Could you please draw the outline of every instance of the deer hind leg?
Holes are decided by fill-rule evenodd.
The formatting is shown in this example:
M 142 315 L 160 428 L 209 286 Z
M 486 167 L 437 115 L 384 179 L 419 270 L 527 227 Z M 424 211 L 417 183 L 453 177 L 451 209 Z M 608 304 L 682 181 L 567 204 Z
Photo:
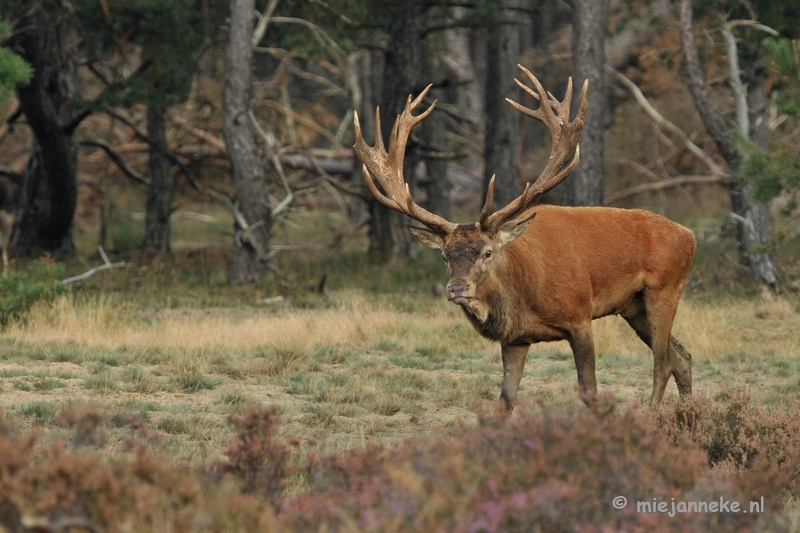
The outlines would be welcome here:
M 691 366 L 692 358 L 691 354 L 674 336 L 670 335 L 669 353 L 672 371 L 679 393 L 682 398 L 692 395 L 692 368 Z
M 579 391 L 582 399 L 587 406 L 593 405 L 597 399 L 597 391 L 595 367 L 595 353 L 594 344 L 591 326 L 591 320 L 577 330 L 573 331 L 570 337 L 569 342 L 573 352 L 578 377 Z
M 654 355 L 654 370 L 652 403 L 657 403 L 661 401 L 670 376 L 674 376 L 681 397 L 691 394 L 692 383 L 691 370 L 691 355 L 671 334 L 672 326 L 677 309 L 677 298 L 668 298 L 666 293 L 657 293 L 657 297 L 649 295 L 646 289 L 634 297 L 626 306 L 621 314 L 645 344 L 650 347 Z

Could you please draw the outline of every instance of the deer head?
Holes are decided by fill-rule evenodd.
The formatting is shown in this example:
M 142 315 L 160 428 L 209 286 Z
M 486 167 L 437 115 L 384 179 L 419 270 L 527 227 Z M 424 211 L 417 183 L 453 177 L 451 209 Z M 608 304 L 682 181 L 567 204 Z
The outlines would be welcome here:
M 520 196 L 498 211 L 493 212 L 494 176 L 490 181 L 485 202 L 478 222 L 469 224 L 456 224 L 428 211 L 414 203 L 408 186 L 403 180 L 403 160 L 411 129 L 433 111 L 436 101 L 418 116 L 411 115 L 429 91 L 430 85 L 414 100 L 409 97 L 404 111 L 396 120 L 392 131 L 388 153 L 382 142 L 380 126 L 379 108 L 376 112 L 375 146 L 369 147 L 363 139 L 357 113 L 355 117 L 356 142 L 354 148 L 362 164 L 363 174 L 369 189 L 381 203 L 410 217 L 427 227 L 408 226 L 412 233 L 427 247 L 441 250 L 448 269 L 447 295 L 449 300 L 466 308 L 482 322 L 488 314 L 485 302 L 478 298 L 479 287 L 492 275 L 496 264 L 503 264 L 503 247 L 521 236 L 536 215 L 534 203 L 541 195 L 556 186 L 572 173 L 579 161 L 579 149 L 578 142 L 583 130 L 587 104 L 588 81 L 583 84 L 579 110 L 573 122 L 569 120 L 572 91 L 572 81 L 570 77 L 564 101 L 559 101 L 544 89 L 536 77 L 521 65 L 519 67 L 529 79 L 533 89 L 515 79 L 520 88 L 540 103 L 537 109 L 528 108 L 508 99 L 509 103 L 522 113 L 543 122 L 551 133 L 552 147 L 549 160 L 545 168 L 533 184 L 527 184 Z M 382 193 L 374 183 L 373 176 L 379 182 L 386 194 Z

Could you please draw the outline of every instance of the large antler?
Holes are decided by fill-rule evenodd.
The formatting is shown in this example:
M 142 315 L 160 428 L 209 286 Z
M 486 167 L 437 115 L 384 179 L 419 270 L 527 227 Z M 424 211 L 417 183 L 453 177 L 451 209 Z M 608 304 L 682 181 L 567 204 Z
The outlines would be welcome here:
M 584 118 L 588 108 L 587 100 L 588 80 L 584 82 L 581 93 L 579 110 L 574 121 L 569 121 L 569 117 L 573 87 L 570 77 L 564 100 L 560 102 L 550 93 L 545 90 L 537 78 L 523 66 L 518 65 L 534 86 L 533 90 L 515 78 L 517 85 L 540 103 L 538 109 L 530 109 L 509 99 L 505 99 L 520 112 L 543 122 L 552 135 L 552 148 L 548 163 L 533 185 L 527 184 L 521 195 L 505 207 L 492 214 L 494 177 L 490 180 L 485 204 L 481 212 L 480 224 L 484 229 L 496 228 L 528 211 L 537 198 L 560 183 L 573 172 L 579 161 L 579 142 L 584 126 Z
M 356 142 L 354 148 L 359 160 L 363 163 L 362 169 L 366 183 L 372 193 L 381 203 L 414 219 L 443 235 L 455 230 L 456 224 L 426 210 L 413 202 L 408 184 L 404 181 L 403 164 L 406 147 L 412 128 L 430 114 L 436 105 L 436 101 L 420 115 L 414 117 L 411 112 L 421 103 L 431 87 L 430 84 L 413 102 L 409 95 L 404 111 L 396 120 L 391 134 L 388 154 L 384 147 L 381 131 L 380 108 L 375 111 L 375 147 L 370 147 L 363 139 L 357 113 L 354 117 Z M 380 192 L 372 180 L 372 175 L 376 178 L 388 195 L 388 197 Z

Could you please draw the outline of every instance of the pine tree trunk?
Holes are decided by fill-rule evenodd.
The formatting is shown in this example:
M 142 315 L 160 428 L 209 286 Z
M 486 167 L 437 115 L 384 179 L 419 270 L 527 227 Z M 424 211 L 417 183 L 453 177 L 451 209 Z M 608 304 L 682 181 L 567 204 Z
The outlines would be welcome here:
M 422 0 L 398 0 L 395 4 L 395 9 L 389 29 L 389 46 L 385 54 L 381 101 L 380 108 L 382 113 L 381 122 L 385 146 L 389 147 L 389 138 L 395 117 L 401 113 L 410 94 L 416 95 L 421 89 L 420 77 L 421 73 L 424 26 L 422 11 L 423 4 Z M 396 261 L 416 255 L 417 241 L 404 226 L 411 221 L 407 217 L 385 207 L 373 198 L 370 203 L 370 212 L 371 216 L 369 252 L 381 258 Z M 410 139 L 407 147 L 404 163 L 404 176 L 413 193 L 415 186 L 415 168 L 420 159 L 417 148 Z
M 585 127 L 580 142 L 580 163 L 574 172 L 561 185 L 560 197 L 564 205 L 603 205 L 603 166 L 606 101 L 604 67 L 605 63 L 605 52 L 604 48 L 607 16 L 607 0 L 575 0 L 574 5 L 575 9 L 573 17 L 573 82 L 578 95 L 585 80 L 589 79 L 588 110 L 585 120 Z M 576 106 L 579 99 L 575 98 Z
M 522 115 L 506 102 L 505 97 L 520 101 L 520 92 L 513 80 L 517 77 L 520 54 L 520 25 L 517 21 L 522 13 L 506 8 L 507 0 L 491 0 L 501 10 L 503 20 L 490 30 L 488 41 L 485 101 L 485 109 L 487 120 L 484 141 L 484 180 L 487 187 L 492 175 L 496 175 L 494 199 L 495 208 L 504 207 L 520 194 L 516 182 L 516 163 Z
M 426 198 L 422 207 L 445 218 L 450 220 L 450 186 L 447 176 L 448 160 L 441 155 L 447 151 L 444 116 L 439 110 L 435 110 L 421 125 L 421 136 L 426 147 L 424 159 L 427 177 Z M 447 30 L 427 36 L 424 43 L 423 68 L 425 80 L 437 87 L 443 86 L 449 81 L 444 59 L 448 51 L 445 44 L 447 35 L 455 30 Z M 431 8 L 428 13 L 429 25 L 447 23 L 448 10 Z M 444 90 L 433 88 L 429 94 L 431 99 L 443 100 Z
M 171 163 L 164 153 L 167 147 L 165 109 L 157 103 L 152 103 L 147 107 L 148 135 L 162 150 L 151 146 L 149 150 L 149 159 L 150 181 L 146 202 L 144 248 L 160 254 L 170 254 L 170 217 L 172 209 L 172 202 L 173 182 L 171 172 Z
M 20 204 L 10 239 L 8 252 L 11 257 L 40 255 L 48 253 L 59 259 L 73 255 L 72 224 L 77 201 L 77 145 L 73 139 L 75 115 L 74 102 L 77 90 L 78 45 L 80 38 L 71 18 L 64 12 L 54 25 L 48 25 L 48 18 L 39 3 L 28 2 L 23 5 L 16 26 L 23 29 L 14 37 L 14 46 L 33 67 L 35 73 L 28 86 L 18 88 L 18 97 L 29 126 L 33 132 L 30 155 L 21 189 Z
M 249 116 L 251 84 L 251 70 L 250 65 L 252 56 L 251 39 L 255 18 L 255 0 L 231 0 L 231 8 L 223 94 L 223 127 L 226 146 L 232 168 L 235 191 L 235 202 L 248 227 L 244 227 L 237 221 L 234 226 L 236 236 L 232 252 L 228 278 L 229 283 L 252 283 L 263 279 L 267 269 L 266 254 L 269 248 L 271 224 L 271 214 L 267 201 L 266 190 L 267 180 L 258 152 Z
M 680 30 L 688 82 L 697 109 L 705 126 L 731 171 L 737 171 L 741 165 L 742 157 L 736 146 L 734 134 L 710 98 L 708 85 L 705 81 L 695 40 L 691 0 L 680 0 Z M 768 206 L 760 205 L 752 196 L 749 186 L 732 181 L 730 190 L 732 206 L 732 210 L 738 223 L 738 237 L 741 263 L 750 269 L 753 279 L 757 286 L 775 286 L 778 280 L 776 269 L 770 255 L 761 248 L 768 241 L 771 224 Z M 754 142 L 764 142 L 768 131 L 755 132 Z M 754 88 L 755 93 L 762 93 L 764 88 Z M 759 103 L 751 99 L 749 106 Z M 760 94 L 755 94 L 755 99 L 761 98 Z

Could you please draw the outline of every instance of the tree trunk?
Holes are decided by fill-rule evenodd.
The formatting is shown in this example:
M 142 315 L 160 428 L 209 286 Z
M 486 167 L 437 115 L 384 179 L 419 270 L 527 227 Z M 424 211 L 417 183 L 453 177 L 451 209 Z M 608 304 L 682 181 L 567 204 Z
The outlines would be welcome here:
M 709 86 L 705 81 L 694 36 L 692 7 L 691 0 L 680 0 L 680 30 L 688 82 L 697 109 L 705 126 L 731 171 L 736 171 L 741 165 L 742 157 L 736 146 L 733 131 L 728 127 L 719 111 L 709 97 Z M 736 220 L 741 263 L 750 269 L 753 279 L 757 286 L 775 286 L 778 280 L 775 266 L 769 254 L 763 251 L 762 246 L 769 241 L 768 233 L 771 225 L 768 206 L 762 206 L 753 199 L 749 186 L 732 181 L 730 191 L 733 212 Z M 752 87 L 756 93 L 763 92 L 764 88 Z M 766 133 L 760 132 L 755 136 L 763 138 Z M 759 127 L 766 127 L 761 122 Z M 755 95 L 756 100 L 762 96 Z M 755 102 L 751 99 L 750 106 Z
M 607 14 L 607 0 L 576 0 L 574 4 L 573 27 L 573 45 L 572 52 L 575 90 L 579 94 L 584 81 L 589 79 L 589 91 L 587 99 L 589 105 L 585 120 L 585 126 L 580 143 L 580 163 L 572 175 L 565 180 L 561 186 L 561 200 L 564 205 L 584 206 L 589 205 L 603 205 L 603 166 L 606 105 L 605 78 L 604 74 L 605 58 L 604 48 Z
M 389 140 L 395 117 L 401 113 L 410 94 L 416 95 L 421 89 L 420 78 L 422 66 L 423 37 L 425 28 L 422 12 L 423 0 L 397 0 L 389 30 L 389 45 L 385 54 L 381 101 L 380 108 L 383 114 L 381 122 L 385 146 L 389 147 Z M 417 249 L 417 241 L 404 226 L 411 221 L 406 217 L 387 208 L 374 199 L 370 203 L 371 222 L 369 251 L 377 256 L 395 261 L 414 256 Z M 420 160 L 419 150 L 411 138 L 408 143 L 404 163 L 404 177 L 413 193 L 415 186 L 415 169 Z
M 507 8 L 508 0 L 491 0 L 502 12 L 502 21 L 491 29 L 488 40 L 485 109 L 487 120 L 484 141 L 484 176 L 487 187 L 492 175 L 496 175 L 494 204 L 496 208 L 505 206 L 517 197 L 520 192 L 516 184 L 516 164 L 518 144 L 522 115 L 506 102 L 505 97 L 519 101 L 519 90 L 513 80 L 517 77 L 520 54 L 520 18 L 523 13 Z
M 447 177 L 448 161 L 442 154 L 447 151 L 444 116 L 439 110 L 435 110 L 421 125 L 421 134 L 425 147 L 424 159 L 427 177 L 426 198 L 422 207 L 445 218 L 450 220 L 450 185 Z M 447 33 L 454 33 L 454 30 L 445 30 L 427 36 L 424 43 L 423 68 L 425 80 L 437 87 L 443 87 L 449 81 L 444 59 L 447 53 L 446 43 Z M 448 10 L 434 8 L 429 9 L 429 24 L 444 24 L 447 20 Z M 429 98 L 444 101 L 444 90 L 435 88 L 429 94 Z
M 13 38 L 14 45 L 35 71 L 28 86 L 18 88 L 17 92 L 21 107 L 32 131 L 31 151 L 21 190 L 20 204 L 10 239 L 9 256 L 34 256 L 48 253 L 59 259 L 73 255 L 72 224 L 77 201 L 77 145 L 72 137 L 77 124 L 74 106 L 77 89 L 77 69 L 80 38 L 71 17 L 65 12 L 54 18 L 57 22 L 50 25 L 43 7 L 34 2 L 25 2 L 22 6 L 16 26 L 24 29 Z
M 229 283 L 252 283 L 263 279 L 267 268 L 266 252 L 269 246 L 271 223 L 271 214 L 267 201 L 266 190 L 267 180 L 259 155 L 249 116 L 251 84 L 251 62 L 252 54 L 251 41 L 255 17 L 255 0 L 231 0 L 231 10 L 225 68 L 225 79 L 223 91 L 223 127 L 226 146 L 232 168 L 235 202 L 244 220 L 236 220 L 234 227 L 236 234 L 228 276 Z
M 749 58 L 747 105 L 748 103 L 750 131 L 749 138 L 759 149 L 766 153 L 769 151 L 769 108 L 766 87 L 767 72 L 761 56 L 761 48 L 759 43 L 743 43 L 743 52 Z M 746 187 L 745 192 L 750 201 L 750 205 L 745 207 L 750 212 L 745 215 L 745 219 L 751 222 L 753 230 L 749 230 L 749 224 L 743 230 L 750 234 L 745 237 L 749 243 L 746 250 L 764 250 L 769 243 L 774 231 L 774 221 L 769 203 L 760 202 L 751 197 L 751 187 Z M 749 254 L 749 263 L 755 283 L 763 282 L 770 286 L 777 285 L 776 268 L 770 255 L 766 253 Z
M 148 135 L 162 150 L 150 146 L 149 153 L 150 184 L 148 189 L 145 218 L 145 232 L 143 245 L 145 249 L 161 254 L 170 254 L 170 217 L 172 209 L 172 202 L 173 182 L 171 172 L 171 162 L 164 154 L 167 146 L 165 112 L 163 106 L 157 103 L 150 103 L 147 109 Z

